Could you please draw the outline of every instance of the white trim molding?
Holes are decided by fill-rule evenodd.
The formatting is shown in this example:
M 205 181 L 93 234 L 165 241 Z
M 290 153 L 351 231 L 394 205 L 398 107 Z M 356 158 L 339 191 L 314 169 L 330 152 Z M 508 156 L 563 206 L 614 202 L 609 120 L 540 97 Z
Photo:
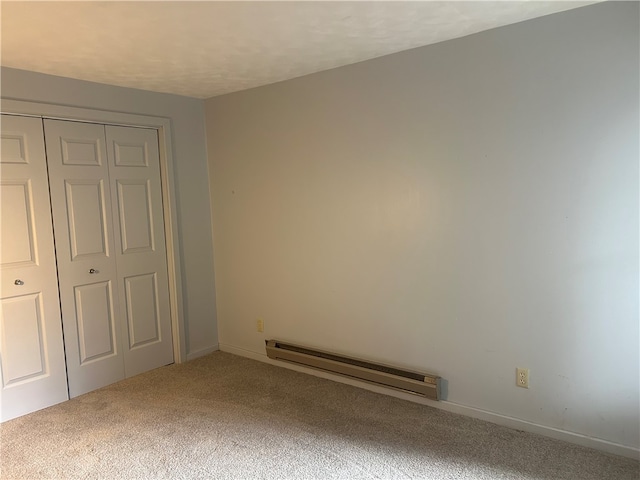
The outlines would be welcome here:
M 79 121 L 91 123 L 151 128 L 158 130 L 163 208 L 167 254 L 167 259 L 174 358 L 174 363 L 181 363 L 187 360 L 187 351 L 182 290 L 182 272 L 180 258 L 180 240 L 178 230 L 176 194 L 171 125 L 171 119 L 164 117 L 150 116 L 110 111 L 72 107 L 54 104 L 23 101 L 2 98 L 0 105 L 0 113 L 7 114 L 33 116 L 42 118 Z
M 213 346 L 209 347 L 192 352 L 188 353 L 186 358 L 187 362 L 195 359 L 209 354 L 215 351 L 219 351 L 219 346 L 220 345 L 216 344 Z
M 222 351 L 277 366 L 365 389 L 374 392 L 429 406 L 450 412 L 475 418 L 499 425 L 541 435 L 574 444 L 634 459 L 640 459 L 640 449 L 611 442 L 601 439 L 542 425 L 480 409 L 463 405 L 448 401 L 434 401 L 412 394 L 377 386 L 373 384 L 302 366 L 269 359 L 267 355 L 220 343 L 218 348 Z

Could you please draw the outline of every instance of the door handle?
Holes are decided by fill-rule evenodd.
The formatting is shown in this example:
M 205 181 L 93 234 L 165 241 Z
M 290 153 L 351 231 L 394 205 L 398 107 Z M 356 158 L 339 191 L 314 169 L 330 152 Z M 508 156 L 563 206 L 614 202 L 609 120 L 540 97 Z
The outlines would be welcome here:
M 24 281 L 23 281 L 20 279 L 16 279 L 14 283 L 15 285 L 20 286 L 24 285 Z
M 89 271 L 89 274 L 95 274 L 99 273 L 99 271 L 93 268 L 92 267 Z

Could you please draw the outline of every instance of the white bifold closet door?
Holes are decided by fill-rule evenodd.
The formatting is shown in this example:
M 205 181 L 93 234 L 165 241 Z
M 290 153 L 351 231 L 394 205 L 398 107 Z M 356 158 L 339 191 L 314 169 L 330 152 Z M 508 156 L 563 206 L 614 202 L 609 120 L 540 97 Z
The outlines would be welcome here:
M 65 343 L 69 394 L 73 397 L 130 376 L 173 362 L 166 254 L 164 235 L 157 132 L 150 129 L 108 126 L 67 121 L 45 120 L 44 124 L 57 256 L 59 285 Z
M 0 194 L 0 356 L 1 361 L 0 420 L 4 421 L 63 401 L 68 399 L 54 247 L 44 142 L 41 118 L 1 115 Z

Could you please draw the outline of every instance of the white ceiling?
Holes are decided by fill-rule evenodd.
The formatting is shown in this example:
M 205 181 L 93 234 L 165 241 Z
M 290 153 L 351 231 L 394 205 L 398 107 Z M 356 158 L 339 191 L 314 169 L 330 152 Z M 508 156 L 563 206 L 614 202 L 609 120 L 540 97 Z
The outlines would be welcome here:
M 157 2 L 3 2 L 1 6 L 1 64 L 5 66 L 109 84 L 204 98 L 267 84 L 473 33 L 589 4 L 594 1 L 391 1 L 321 2 L 299 1 L 271 2 Z

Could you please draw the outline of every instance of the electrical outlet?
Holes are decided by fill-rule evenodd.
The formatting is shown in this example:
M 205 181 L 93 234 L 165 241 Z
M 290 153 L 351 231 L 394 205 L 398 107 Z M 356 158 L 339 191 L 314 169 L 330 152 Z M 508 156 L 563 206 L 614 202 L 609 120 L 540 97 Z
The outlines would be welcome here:
M 529 388 L 529 369 L 523 368 L 516 368 L 516 385 L 519 387 L 525 388 Z
M 263 332 L 264 330 L 264 321 L 262 318 L 258 318 L 256 322 L 257 333 L 258 332 Z

